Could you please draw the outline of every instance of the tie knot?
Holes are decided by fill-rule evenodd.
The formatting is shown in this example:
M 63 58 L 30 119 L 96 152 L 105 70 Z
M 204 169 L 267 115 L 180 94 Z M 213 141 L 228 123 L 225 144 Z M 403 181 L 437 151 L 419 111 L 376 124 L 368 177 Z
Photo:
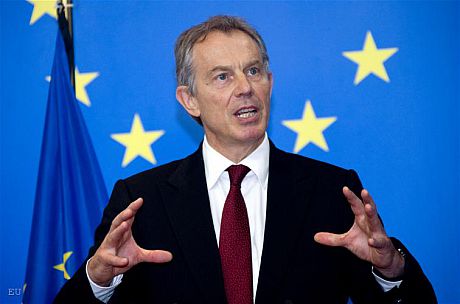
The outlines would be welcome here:
M 234 186 L 241 187 L 241 183 L 244 178 L 250 170 L 251 169 L 246 166 L 242 165 L 233 165 L 229 167 L 228 166 L 227 170 L 229 173 L 230 182 L 231 186 Z

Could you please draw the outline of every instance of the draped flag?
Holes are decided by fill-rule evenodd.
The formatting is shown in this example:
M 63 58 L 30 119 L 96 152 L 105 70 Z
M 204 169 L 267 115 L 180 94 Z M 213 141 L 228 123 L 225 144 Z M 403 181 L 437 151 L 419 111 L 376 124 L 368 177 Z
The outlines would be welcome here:
M 60 27 L 57 34 L 54 60 L 51 77 L 38 177 L 24 289 L 23 303 L 51 303 L 60 288 L 72 275 L 84 260 L 92 241 L 92 234 L 101 218 L 103 205 L 107 202 L 107 194 L 101 172 L 92 143 L 70 81 L 69 62 L 63 37 L 68 37 L 67 28 L 62 28 L 63 23 L 59 21 Z

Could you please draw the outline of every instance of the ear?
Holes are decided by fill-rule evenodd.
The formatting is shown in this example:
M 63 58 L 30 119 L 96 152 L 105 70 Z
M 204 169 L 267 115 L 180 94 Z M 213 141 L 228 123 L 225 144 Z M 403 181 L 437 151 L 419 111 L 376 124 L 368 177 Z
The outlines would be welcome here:
M 189 91 L 188 87 L 186 86 L 178 86 L 176 89 L 176 98 L 178 101 L 183 107 L 191 116 L 198 117 L 200 116 L 200 113 L 199 106 L 196 99 Z
M 269 72 L 268 74 L 268 78 L 270 85 L 270 98 L 272 94 L 273 84 L 273 76 L 272 72 Z

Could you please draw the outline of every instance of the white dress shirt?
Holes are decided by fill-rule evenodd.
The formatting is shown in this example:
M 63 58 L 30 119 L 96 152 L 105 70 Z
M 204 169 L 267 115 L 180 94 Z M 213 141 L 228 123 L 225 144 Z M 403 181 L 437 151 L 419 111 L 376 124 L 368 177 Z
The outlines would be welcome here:
M 251 240 L 253 278 L 253 302 L 255 299 L 256 293 L 262 254 L 266 215 L 268 178 L 269 168 L 269 158 L 270 148 L 267 134 L 265 134 L 265 138 L 260 146 L 248 156 L 239 163 L 250 168 L 251 170 L 242 181 L 241 190 L 246 205 L 249 221 Z M 202 150 L 204 162 L 206 180 L 214 229 L 217 244 L 219 244 L 220 229 L 222 214 L 226 198 L 230 188 L 229 174 L 226 170 L 230 165 L 237 165 L 226 158 L 210 146 L 205 135 Z M 103 287 L 96 285 L 89 277 L 87 270 L 86 272 L 95 297 L 107 304 L 115 289 L 122 281 L 122 274 L 115 277 L 109 287 Z M 393 282 L 384 280 L 372 272 L 377 281 L 384 291 L 388 291 L 394 287 L 399 287 L 402 281 Z
M 252 169 L 244 178 L 241 185 L 241 190 L 246 206 L 249 220 L 252 258 L 253 282 L 253 295 L 255 298 L 256 292 L 263 246 L 265 222 L 266 215 L 269 155 L 270 148 L 267 134 L 260 146 L 248 156 L 239 163 Z M 229 192 L 230 186 L 229 174 L 226 170 L 230 165 L 237 165 L 223 156 L 210 146 L 205 136 L 203 147 L 203 156 L 205 169 L 205 173 L 212 217 L 217 243 L 219 244 L 220 229 L 222 214 L 226 198 Z

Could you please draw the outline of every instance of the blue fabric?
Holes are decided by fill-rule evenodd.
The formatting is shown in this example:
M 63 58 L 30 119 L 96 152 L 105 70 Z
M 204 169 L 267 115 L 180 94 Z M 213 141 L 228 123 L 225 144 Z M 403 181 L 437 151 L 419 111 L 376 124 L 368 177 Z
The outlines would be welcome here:
M 72 251 L 65 264 L 65 268 L 70 277 L 84 260 L 92 243 L 92 235 L 101 217 L 103 207 L 107 200 L 107 193 L 96 155 L 70 81 L 67 57 L 61 33 L 58 31 L 55 54 L 48 97 L 48 101 L 37 185 L 29 250 L 23 303 L 51 303 L 60 288 L 65 283 L 64 272 L 53 267 L 62 264 L 64 253 Z

